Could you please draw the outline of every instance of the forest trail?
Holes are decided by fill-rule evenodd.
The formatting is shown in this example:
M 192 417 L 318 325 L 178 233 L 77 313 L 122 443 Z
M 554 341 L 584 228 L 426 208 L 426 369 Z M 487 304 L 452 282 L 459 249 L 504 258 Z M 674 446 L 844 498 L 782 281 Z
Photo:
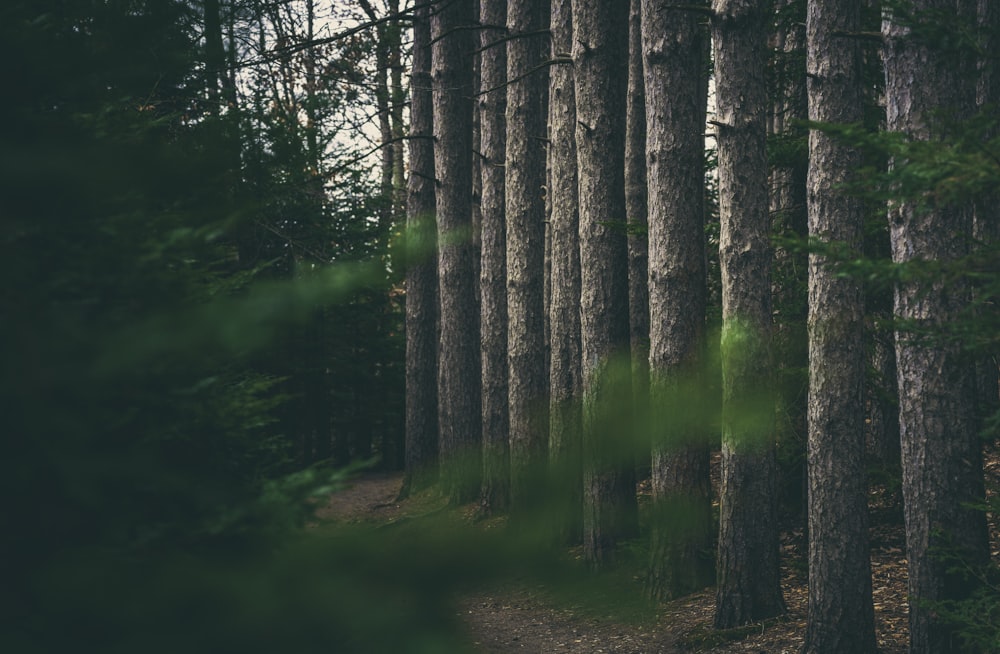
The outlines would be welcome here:
M 568 652 L 583 654 L 651 654 L 680 652 L 675 640 L 661 625 L 635 625 L 578 615 L 569 609 L 551 606 L 530 589 L 511 589 L 500 592 L 478 593 L 458 599 L 458 612 L 469 631 L 469 637 L 477 652 L 488 654 Z M 391 522 L 412 513 L 409 506 L 411 500 L 397 500 L 403 477 L 401 473 L 369 473 L 352 480 L 346 488 L 332 495 L 328 504 L 318 512 L 320 517 L 355 522 Z
M 529 586 L 480 592 L 459 598 L 456 609 L 467 628 L 476 652 L 487 654 L 570 652 L 581 654 L 671 654 L 675 652 L 698 652 L 715 654 L 758 653 L 777 654 L 799 652 L 805 627 L 807 588 L 802 552 L 804 544 L 801 534 L 785 533 L 782 544 L 783 590 L 789 613 L 783 618 L 720 632 L 711 628 L 715 596 L 712 588 L 660 606 L 655 622 L 629 624 L 563 606 L 547 599 L 544 592 Z M 902 528 L 878 510 L 881 499 L 873 495 L 872 562 L 878 639 L 882 654 L 901 654 L 907 650 L 906 576 Z M 397 500 L 403 476 L 399 473 L 368 473 L 351 480 L 348 487 L 332 495 L 327 506 L 318 511 L 321 517 L 352 522 L 386 523 L 443 507 L 443 502 L 428 504 L 427 497 Z

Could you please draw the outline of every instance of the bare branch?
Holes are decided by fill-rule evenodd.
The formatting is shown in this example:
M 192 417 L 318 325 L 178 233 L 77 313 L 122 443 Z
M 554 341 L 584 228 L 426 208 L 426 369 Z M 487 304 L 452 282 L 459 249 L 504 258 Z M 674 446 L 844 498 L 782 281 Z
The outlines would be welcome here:
M 474 51 L 473 54 L 478 54 L 495 46 L 500 45 L 519 38 L 541 35 L 551 35 L 551 31 L 548 29 L 540 29 L 542 30 L 537 30 L 507 35 L 495 41 L 489 43 Z
M 455 33 L 465 31 L 478 31 L 486 29 L 500 29 L 500 26 L 478 23 L 468 24 L 470 25 L 460 25 L 444 32 L 430 41 L 430 45 L 432 45 Z
M 434 140 L 432 135 L 413 134 L 394 138 L 378 144 L 366 151 L 346 161 L 342 162 L 335 167 L 324 173 L 325 177 L 329 178 L 348 168 L 396 142 L 403 142 L 411 140 L 425 139 Z
M 573 61 L 570 57 L 556 57 L 535 66 L 530 69 L 523 74 L 507 81 L 490 89 L 484 90 L 477 93 L 474 97 L 482 96 L 507 87 L 509 85 L 520 81 L 541 70 L 553 65 L 568 64 L 572 65 Z

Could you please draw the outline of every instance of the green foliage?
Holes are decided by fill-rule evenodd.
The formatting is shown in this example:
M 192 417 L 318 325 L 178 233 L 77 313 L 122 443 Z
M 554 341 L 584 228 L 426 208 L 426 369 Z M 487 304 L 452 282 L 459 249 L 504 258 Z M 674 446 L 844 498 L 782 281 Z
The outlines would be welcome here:
M 901 201 L 916 203 L 917 210 L 922 211 L 964 203 L 995 188 L 1000 174 L 1000 162 L 996 155 L 1000 141 L 996 135 L 998 123 L 993 108 L 985 108 L 973 118 L 958 123 L 946 111 L 938 112 L 933 118 L 933 132 L 939 136 L 932 140 L 914 140 L 901 133 L 874 132 L 863 126 L 808 123 L 810 128 L 823 131 L 860 149 L 868 163 L 846 187 L 872 203 L 895 203 Z M 893 162 L 891 168 L 881 164 L 888 160 Z
M 387 433 L 400 395 L 382 383 L 396 378 L 391 365 L 371 358 L 363 375 L 357 351 L 370 358 L 373 346 L 389 361 L 401 359 L 397 310 L 388 299 L 386 268 L 369 230 L 372 203 L 362 198 L 331 205 L 311 201 L 271 167 L 237 169 L 233 152 L 249 144 L 236 139 L 231 116 L 216 117 L 202 101 L 197 18 L 189 3 L 172 0 L 6 2 L 0 12 L 0 52 L 23 64 L 2 71 L 9 99 L 0 109 L 0 188 L 5 226 L 1 244 L 5 286 L 0 342 L 3 430 L 9 441 L 0 476 L 6 506 L 0 526 L 8 539 L 2 570 L 0 649 L 13 652 L 94 651 L 369 651 L 360 641 L 380 631 L 356 616 L 377 616 L 393 593 L 365 590 L 361 578 L 344 574 L 345 558 L 365 551 L 368 539 L 348 537 L 345 545 L 327 549 L 303 531 L 317 500 L 345 479 L 323 464 L 297 472 L 300 414 L 289 412 L 303 393 L 302 374 L 284 366 L 295 355 L 282 345 L 325 316 L 336 340 L 310 372 L 332 367 L 372 397 L 370 413 L 381 412 Z M 415 620 L 434 611 L 439 619 L 413 631 L 414 643 L 385 642 L 397 651 L 437 651 L 455 638 L 442 628 L 443 604 L 423 606 L 411 598 L 391 610 Z M 376 339 L 366 330 L 367 348 L 347 328 L 392 324 L 397 336 Z M 332 244 L 311 262 L 301 255 L 318 243 Z M 254 235 L 279 231 L 288 231 L 266 243 Z M 332 386 L 314 404 L 334 402 Z

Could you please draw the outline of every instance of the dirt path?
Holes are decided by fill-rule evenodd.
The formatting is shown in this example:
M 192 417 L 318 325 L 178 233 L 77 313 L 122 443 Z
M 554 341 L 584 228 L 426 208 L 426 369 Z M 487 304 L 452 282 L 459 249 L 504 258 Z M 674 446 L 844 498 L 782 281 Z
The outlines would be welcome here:
M 513 591 L 470 595 L 459 600 L 459 613 L 468 628 L 477 651 L 487 654 L 570 652 L 581 654 L 650 654 L 677 651 L 673 639 L 665 631 L 577 616 L 572 611 L 548 606 L 528 591 Z M 408 501 L 396 501 L 403 477 L 398 473 L 378 473 L 365 475 L 353 481 L 347 488 L 332 495 L 329 504 L 318 512 L 321 517 L 356 522 L 391 522 L 405 516 Z
M 477 593 L 460 598 L 457 609 L 478 652 L 490 654 L 569 652 L 580 654 L 671 654 L 677 652 L 700 652 L 708 654 L 765 653 L 772 654 L 797 653 L 801 648 L 806 618 L 806 582 L 803 570 L 793 562 L 801 559 L 802 538 L 786 533 L 783 544 L 783 589 L 789 614 L 783 618 L 722 633 L 711 628 L 714 605 L 714 592 L 710 589 L 661 606 L 657 621 L 647 624 L 624 624 L 558 606 L 545 600 L 544 594 L 525 588 Z M 898 654 L 906 651 L 905 561 L 902 551 L 902 529 L 896 524 L 873 528 L 873 571 L 878 639 L 882 654 Z M 319 511 L 321 516 L 349 522 L 385 523 L 444 507 L 442 500 L 426 497 L 397 501 L 402 474 L 365 474 L 331 497 L 329 504 Z

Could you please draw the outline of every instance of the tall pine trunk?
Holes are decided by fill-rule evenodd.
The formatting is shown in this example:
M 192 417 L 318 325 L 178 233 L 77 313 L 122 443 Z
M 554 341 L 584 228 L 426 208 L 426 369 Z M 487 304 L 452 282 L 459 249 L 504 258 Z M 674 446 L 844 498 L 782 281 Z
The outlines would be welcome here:
M 809 369 L 808 432 L 809 599 L 804 652 L 820 654 L 872 653 L 876 651 L 868 532 L 864 410 L 864 305 L 860 279 L 840 276 L 835 262 L 817 251 L 809 259 Z M 859 32 L 861 1 L 810 0 L 807 15 L 809 119 L 816 122 L 851 123 L 862 121 L 860 49 L 856 40 L 837 38 L 836 33 Z M 810 237 L 816 242 L 847 247 L 850 251 L 861 252 L 865 209 L 861 200 L 840 188 L 861 165 L 860 152 L 815 129 L 809 134 L 808 208 Z
M 483 483 L 481 498 L 481 513 L 487 516 L 507 510 L 510 488 L 507 336 L 505 185 L 504 165 L 506 148 L 505 114 L 506 110 L 506 47 L 500 40 L 505 30 L 484 28 L 481 32 L 481 93 L 479 97 L 481 174 L 481 268 L 480 283 L 482 355 Z M 480 21 L 486 26 L 504 25 L 506 21 L 506 0 L 481 0 Z
M 629 336 L 627 240 L 621 225 L 625 220 L 624 162 L 626 70 L 628 53 L 628 4 L 595 0 L 573 0 L 573 50 L 577 120 L 576 130 L 580 223 L 582 373 L 584 386 L 583 421 L 584 491 L 584 554 L 591 565 L 600 566 L 612 560 L 616 539 L 637 532 L 634 462 L 629 425 L 632 403 L 628 358 Z
M 434 113 L 435 165 L 440 310 L 440 334 L 438 356 L 439 443 L 442 488 L 451 503 L 463 503 L 477 497 L 480 490 L 481 378 L 479 314 L 472 228 L 472 176 L 473 52 L 471 3 L 455 2 L 436 7 L 431 19 L 432 35 L 432 78 Z
M 720 218 L 720 261 L 722 277 L 723 330 L 722 339 L 722 457 L 719 542 L 717 563 L 716 628 L 728 628 L 780 614 L 785 610 L 780 587 L 774 434 L 773 383 L 771 341 L 771 252 L 769 236 L 766 124 L 765 57 L 770 3 L 766 0 L 713 0 L 712 37 L 715 57 Z
M 432 111 L 430 26 L 428 8 L 419 8 L 414 12 L 411 81 L 409 168 L 407 211 L 406 326 L 406 382 L 405 473 L 401 496 L 428 486 L 436 479 L 438 446 L 437 441 L 437 324 L 438 308 L 435 209 L 435 197 Z
M 910 606 L 911 652 L 923 654 L 965 651 L 955 632 L 939 616 L 932 603 L 965 598 L 971 589 L 955 562 L 974 568 L 988 560 L 985 514 L 969 505 L 983 501 L 983 471 L 974 402 L 974 368 L 958 343 L 944 340 L 943 330 L 959 318 L 972 297 L 968 286 L 958 280 L 912 281 L 897 282 L 894 300 L 895 317 L 933 333 L 929 338 L 897 328 L 896 346 Z M 909 17 L 887 16 L 883 25 L 888 130 L 905 134 L 912 140 L 933 141 L 942 138 L 939 111 L 946 110 L 954 121 L 970 116 L 976 101 L 975 77 L 955 73 L 976 69 L 972 48 L 944 48 L 948 41 L 932 38 L 943 30 L 936 13 L 943 10 L 972 26 L 976 17 L 976 0 L 913 0 Z M 889 212 L 892 258 L 898 264 L 927 261 L 945 265 L 967 255 L 972 228 L 972 207 L 962 200 L 918 208 L 916 199 L 903 198 Z
M 646 0 L 643 4 L 642 24 L 646 87 L 647 156 L 649 187 L 649 266 L 651 414 L 653 428 L 652 467 L 654 513 L 648 586 L 651 597 L 662 599 L 677 597 L 712 583 L 713 563 L 710 554 L 713 527 L 707 434 L 688 393 L 698 390 L 704 358 L 704 329 L 706 305 L 706 261 L 704 231 L 704 130 L 707 98 L 706 56 L 709 38 L 701 16 L 658 0 Z
M 549 105 L 550 124 L 549 128 L 551 265 L 550 324 L 550 424 L 549 443 L 550 465 L 555 477 L 560 510 L 557 529 L 565 541 L 579 540 L 582 515 L 581 436 L 581 397 L 582 389 L 580 315 L 581 272 L 580 267 L 577 165 L 575 136 L 576 120 L 574 74 L 572 66 L 561 64 L 550 68 Z M 571 0 L 551 0 L 551 59 L 568 58 L 571 52 L 573 27 Z
M 548 27 L 548 3 L 535 0 L 508 0 L 507 31 L 512 35 L 525 34 L 507 42 L 507 129 L 506 176 L 508 347 L 510 422 L 511 492 L 512 511 L 520 515 L 539 501 L 539 484 L 545 472 L 548 422 L 545 396 L 547 389 L 544 331 L 544 263 L 546 158 L 545 143 L 547 117 L 545 102 L 548 81 L 544 69 L 537 69 L 545 59 L 545 37 L 538 32 Z

